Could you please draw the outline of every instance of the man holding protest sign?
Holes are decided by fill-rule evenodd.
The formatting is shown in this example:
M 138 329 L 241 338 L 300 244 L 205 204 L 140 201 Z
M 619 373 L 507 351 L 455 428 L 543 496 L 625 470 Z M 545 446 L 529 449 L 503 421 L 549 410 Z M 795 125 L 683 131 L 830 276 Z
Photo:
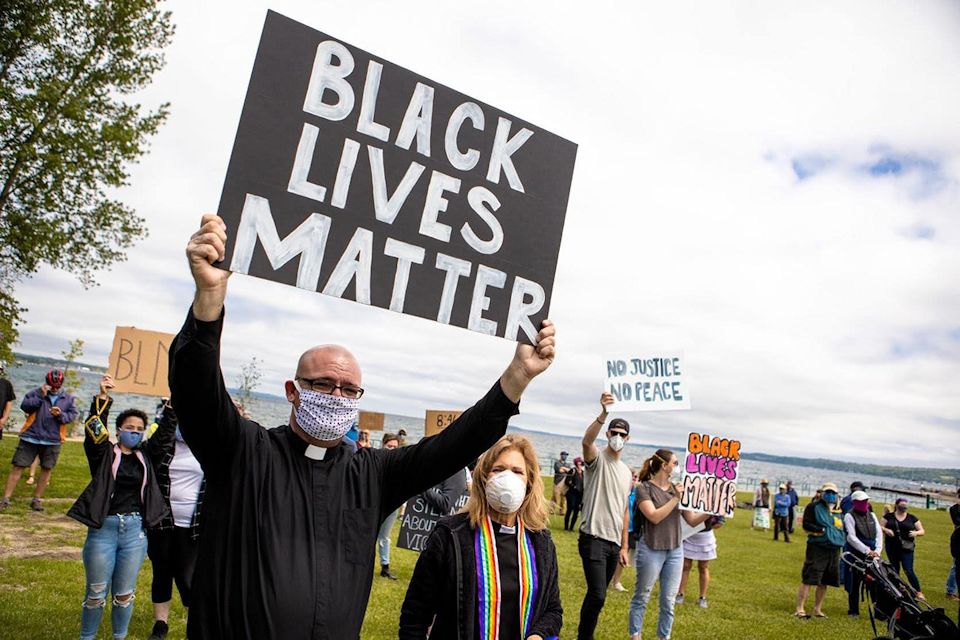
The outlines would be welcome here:
M 583 518 L 579 531 L 578 549 L 582 560 L 587 588 L 581 608 L 578 635 L 579 640 L 590 640 L 593 636 L 599 616 L 605 602 L 606 592 L 618 563 L 626 565 L 628 554 L 628 499 L 632 485 L 632 471 L 621 459 L 622 449 L 629 438 L 630 424 L 619 418 L 612 420 L 606 433 L 608 445 L 601 450 L 594 444 L 608 416 L 607 408 L 616 401 L 611 393 L 603 393 L 600 400 L 602 413 L 588 426 L 582 440 L 582 450 L 586 468 L 584 474 Z
M 208 482 L 201 545 L 187 635 L 199 638 L 358 638 L 371 585 L 374 558 L 371 552 L 380 522 L 406 499 L 462 469 L 503 435 L 527 384 L 550 366 L 555 354 L 555 328 L 545 319 L 535 346 L 520 344 L 505 372 L 484 397 L 441 433 L 407 448 L 352 450 L 343 444 L 343 435 L 356 418 L 362 391 L 360 365 L 346 348 L 334 345 L 317 346 L 300 355 L 294 380 L 287 380 L 284 391 L 292 406 L 289 423 L 268 431 L 237 413 L 226 391 L 219 365 L 219 345 L 229 273 L 211 265 L 225 256 L 226 228 L 219 216 L 206 215 L 186 250 L 197 293 L 184 325 L 171 347 L 170 386 L 184 437 L 203 467 Z

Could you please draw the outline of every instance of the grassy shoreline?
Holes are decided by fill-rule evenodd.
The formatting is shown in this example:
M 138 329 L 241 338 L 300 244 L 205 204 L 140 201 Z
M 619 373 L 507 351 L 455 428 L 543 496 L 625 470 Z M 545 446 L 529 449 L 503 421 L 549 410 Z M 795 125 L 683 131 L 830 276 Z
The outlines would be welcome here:
M 80 553 L 86 529 L 64 515 L 90 477 L 80 443 L 67 442 L 48 489 L 43 514 L 28 510 L 31 489 L 21 481 L 14 494 L 14 504 L 0 515 L 0 637 L 59 639 L 75 638 L 79 630 L 80 605 L 85 587 Z M 709 593 L 710 609 L 702 610 L 691 604 L 678 606 L 673 638 L 696 638 L 706 634 L 719 639 L 771 640 L 857 638 L 870 638 L 867 616 L 852 620 L 846 617 L 846 594 L 840 589 L 830 589 L 824 609 L 830 619 L 801 621 L 791 618 L 804 553 L 805 535 L 796 535 L 793 543 L 773 542 L 771 533 L 750 530 L 750 512 L 740 511 L 718 534 L 719 558 L 711 564 L 713 579 Z M 918 542 L 916 569 L 930 603 L 946 608 L 955 620 L 958 606 L 945 600 L 944 584 L 950 564 L 948 540 L 952 527 L 946 512 L 916 510 L 929 533 Z M 390 567 L 401 579 L 395 582 L 375 577 L 362 633 L 362 638 L 395 638 L 400 607 L 418 555 L 414 552 L 393 548 Z M 560 518 L 553 517 L 551 527 L 558 551 L 565 622 L 561 638 L 574 638 L 585 586 L 574 533 L 564 532 Z M 596 637 L 601 640 L 626 637 L 627 614 L 635 573 L 629 568 L 622 579 L 628 593 L 609 592 Z M 146 638 L 152 625 L 150 598 L 151 565 L 147 560 L 139 576 L 135 609 L 129 638 Z M 184 637 L 186 614 L 175 595 L 171 615 L 171 640 Z M 0 442 L 0 475 L 5 480 L 17 439 L 6 434 Z M 655 637 L 656 605 L 651 605 L 644 627 L 644 638 Z M 98 637 L 111 638 L 107 614 Z M 688 592 L 697 588 L 695 570 Z

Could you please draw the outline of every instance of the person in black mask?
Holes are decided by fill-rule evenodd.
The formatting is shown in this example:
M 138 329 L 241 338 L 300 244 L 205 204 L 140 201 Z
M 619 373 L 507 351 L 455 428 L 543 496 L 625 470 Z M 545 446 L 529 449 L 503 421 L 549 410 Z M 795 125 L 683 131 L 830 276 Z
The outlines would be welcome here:
M 917 517 L 908 512 L 908 499 L 900 497 L 895 502 L 895 511 L 884 516 L 883 529 L 886 540 L 887 558 L 898 574 L 902 566 L 908 581 L 920 598 L 924 598 L 919 580 L 914 570 L 914 557 L 917 538 L 925 535 L 924 527 Z
M 535 346 L 518 345 L 509 366 L 482 399 L 443 431 L 412 446 L 392 450 L 367 448 L 354 450 L 343 443 L 344 434 L 356 420 L 363 391 L 359 362 L 346 348 L 336 345 L 313 347 L 300 356 L 293 379 L 285 382 L 285 394 L 292 407 L 288 423 L 270 430 L 240 416 L 228 398 L 219 364 L 220 338 L 229 273 L 212 265 L 225 256 L 226 228 L 220 217 L 207 215 L 187 245 L 187 256 L 197 290 L 186 321 L 170 348 L 170 389 L 183 436 L 201 465 L 206 478 L 205 513 L 201 524 L 199 558 L 192 588 L 187 634 L 190 638 L 334 638 L 338 640 L 358 638 L 373 577 L 373 548 L 380 523 L 406 500 L 465 467 L 502 436 L 526 386 L 552 363 L 555 353 L 555 329 L 550 321 L 544 321 Z

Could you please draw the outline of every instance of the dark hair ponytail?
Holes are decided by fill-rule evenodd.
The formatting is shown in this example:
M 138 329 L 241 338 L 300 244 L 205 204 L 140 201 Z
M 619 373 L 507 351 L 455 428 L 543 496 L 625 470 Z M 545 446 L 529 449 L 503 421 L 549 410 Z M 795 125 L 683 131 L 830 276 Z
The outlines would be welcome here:
M 638 480 L 642 482 L 648 480 L 660 470 L 674 455 L 673 451 L 665 449 L 658 449 L 653 455 L 645 460 L 638 476 Z

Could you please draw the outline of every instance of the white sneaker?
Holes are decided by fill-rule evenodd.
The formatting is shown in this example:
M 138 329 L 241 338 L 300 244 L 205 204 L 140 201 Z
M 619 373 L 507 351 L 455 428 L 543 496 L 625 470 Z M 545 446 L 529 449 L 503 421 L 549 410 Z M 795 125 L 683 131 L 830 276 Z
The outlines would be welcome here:
M 682 594 L 678 594 L 675 599 L 675 604 L 683 604 L 684 602 L 684 595 Z
M 616 582 L 613 587 L 614 590 L 620 592 L 624 592 L 627 590 L 626 589 L 620 582 Z
M 701 596 L 698 600 L 698 606 L 703 609 L 709 608 L 708 607 L 708 602 L 706 598 Z

